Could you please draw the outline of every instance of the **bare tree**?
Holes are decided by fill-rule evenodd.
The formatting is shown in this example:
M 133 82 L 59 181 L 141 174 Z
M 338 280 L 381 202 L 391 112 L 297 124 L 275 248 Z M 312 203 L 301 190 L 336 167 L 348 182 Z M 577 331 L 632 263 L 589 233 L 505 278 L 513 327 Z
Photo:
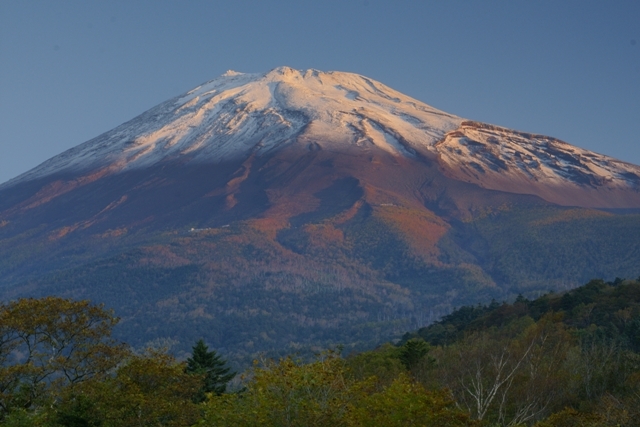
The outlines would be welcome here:
M 538 420 L 546 416 L 563 388 L 559 384 L 566 380 L 558 375 L 558 368 L 565 361 L 570 342 L 570 338 L 562 325 L 543 318 L 536 324 L 530 319 L 528 325 L 522 325 L 519 333 L 512 331 L 487 330 L 470 334 L 464 339 L 433 354 L 438 360 L 437 374 L 440 378 L 440 384 L 450 388 L 458 404 L 479 420 L 490 419 L 502 426 L 513 426 Z

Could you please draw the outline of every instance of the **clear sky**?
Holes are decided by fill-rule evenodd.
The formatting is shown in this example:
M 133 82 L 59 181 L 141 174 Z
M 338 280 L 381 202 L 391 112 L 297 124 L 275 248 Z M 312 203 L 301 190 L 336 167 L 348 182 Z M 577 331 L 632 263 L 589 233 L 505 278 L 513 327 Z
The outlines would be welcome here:
M 349 71 L 368 76 L 433 106 L 459 116 L 529 132 L 550 135 L 582 147 L 640 165 L 640 1 L 532 0 L 431 0 L 277 0 L 181 0 L 71 1 L 0 0 L 0 182 L 6 181 L 57 154 L 113 128 L 153 106 L 232 69 L 243 72 L 264 72 L 281 65 L 302 69 Z

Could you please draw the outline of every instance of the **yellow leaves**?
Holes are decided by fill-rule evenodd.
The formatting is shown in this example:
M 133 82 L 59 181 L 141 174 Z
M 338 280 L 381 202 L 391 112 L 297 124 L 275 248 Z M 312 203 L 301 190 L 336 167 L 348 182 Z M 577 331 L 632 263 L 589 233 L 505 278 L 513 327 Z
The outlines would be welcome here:
M 205 404 L 205 416 L 200 426 L 285 426 L 296 427 L 321 426 L 344 427 L 428 425 L 449 426 L 463 426 L 472 425 L 467 416 L 459 412 L 447 391 L 429 392 L 403 374 L 398 375 L 388 387 L 378 388 L 376 377 L 357 378 L 350 374 L 344 360 L 329 351 L 312 363 L 301 364 L 288 357 L 277 362 L 267 362 L 263 367 L 254 367 L 252 379 L 248 382 L 246 392 L 237 395 L 213 396 Z
M 348 380 L 345 375 L 343 360 L 332 354 L 327 354 L 325 358 L 308 364 L 299 364 L 289 357 L 278 362 L 267 362 L 263 367 L 255 367 L 245 393 L 221 398 L 213 397 L 205 404 L 206 410 L 205 420 L 211 423 L 203 425 L 232 425 L 243 426 L 258 425 L 307 426 L 344 425 L 344 415 L 359 390 L 359 384 Z
M 432 391 L 427 391 L 419 384 L 410 380 L 407 375 L 403 374 L 395 379 L 389 387 L 385 388 L 382 392 L 369 395 L 362 399 L 351 414 L 349 426 L 370 427 L 383 426 L 387 427 L 422 426 L 472 426 L 478 424 L 470 420 L 468 416 L 459 410 L 448 392 L 444 390 Z

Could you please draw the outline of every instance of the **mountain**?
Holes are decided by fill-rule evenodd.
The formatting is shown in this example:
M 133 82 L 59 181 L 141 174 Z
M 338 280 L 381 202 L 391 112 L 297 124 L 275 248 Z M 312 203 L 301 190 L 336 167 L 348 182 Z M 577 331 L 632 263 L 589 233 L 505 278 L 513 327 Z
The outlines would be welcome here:
M 251 156 L 262 157 L 287 149 L 349 151 L 358 156 L 372 155 L 376 150 L 398 158 L 436 161 L 444 173 L 455 179 L 474 183 L 485 188 L 523 194 L 534 194 L 555 204 L 595 207 L 640 207 L 640 167 L 575 147 L 553 138 L 513 131 L 503 128 L 465 120 L 438 110 L 365 77 L 348 73 L 323 73 L 316 70 L 299 71 L 282 66 L 266 74 L 243 74 L 231 71 L 183 95 L 168 101 L 111 131 L 57 156 L 0 187 L 5 188 L 40 178 L 64 174 L 76 175 L 76 180 L 46 195 L 45 199 L 108 175 L 153 167 L 171 162 L 191 165 L 245 161 Z
M 0 185 L 0 297 L 6 299 L 29 295 L 55 294 L 104 302 L 122 316 L 121 333 L 137 345 L 157 339 L 187 350 L 198 337 L 236 354 L 353 341 L 365 346 L 403 330 L 420 327 L 457 306 L 492 299 L 573 287 L 594 277 L 637 276 L 640 257 L 640 167 L 575 147 L 559 140 L 466 120 L 436 109 L 363 76 L 341 72 L 300 71 L 282 67 L 261 75 L 229 72 L 165 103 Z

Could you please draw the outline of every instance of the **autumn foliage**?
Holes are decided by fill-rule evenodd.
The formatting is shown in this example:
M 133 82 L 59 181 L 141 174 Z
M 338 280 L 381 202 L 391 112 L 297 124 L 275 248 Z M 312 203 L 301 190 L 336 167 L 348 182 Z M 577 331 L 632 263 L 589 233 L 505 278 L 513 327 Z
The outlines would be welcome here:
M 292 426 L 366 427 L 371 426 L 522 426 L 545 427 L 596 426 L 638 426 L 640 401 L 640 281 L 618 280 L 611 282 L 595 281 L 565 294 L 547 294 L 533 301 L 520 296 L 514 303 L 460 308 L 429 327 L 406 335 L 398 344 L 383 344 L 375 350 L 342 356 L 343 348 L 321 352 L 311 359 L 288 356 L 275 360 L 263 357 L 230 384 L 233 376 L 223 359 L 199 340 L 186 364 L 159 350 L 136 352 L 110 336 L 118 320 L 110 311 L 88 302 L 56 298 L 24 299 L 0 305 L 0 424 L 8 426 L 97 426 L 104 427 L 137 426 Z

